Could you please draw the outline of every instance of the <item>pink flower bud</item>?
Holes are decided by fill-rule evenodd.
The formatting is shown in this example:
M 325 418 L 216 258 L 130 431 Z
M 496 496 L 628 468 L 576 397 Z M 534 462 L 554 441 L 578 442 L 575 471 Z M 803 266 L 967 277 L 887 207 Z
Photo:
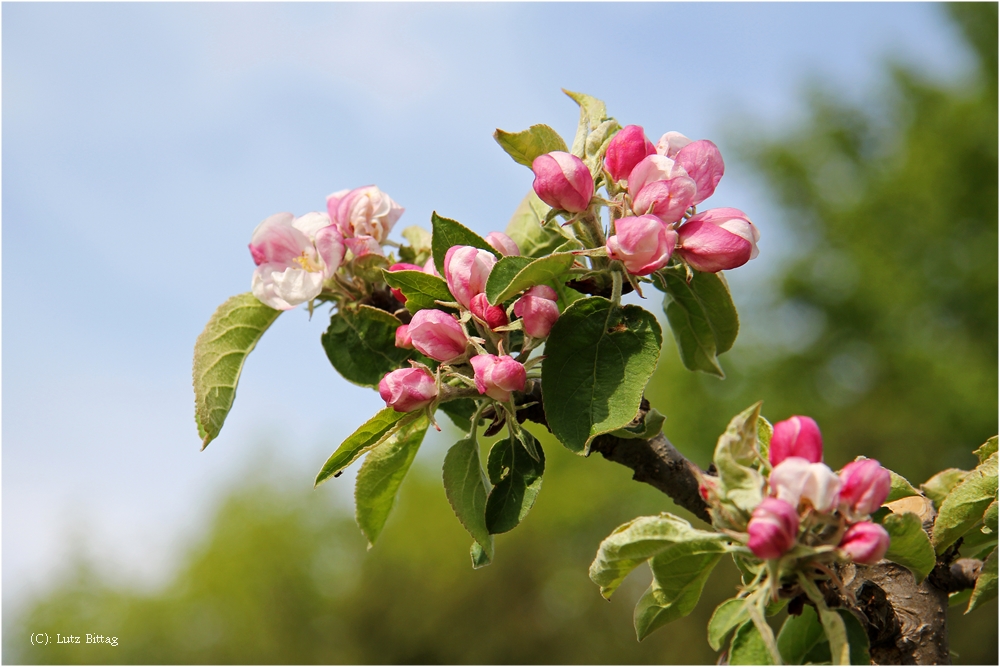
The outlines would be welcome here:
M 520 256 L 520 250 L 514 240 L 504 233 L 495 231 L 490 233 L 484 238 L 489 245 L 505 256 Z
M 587 209 L 594 194 L 594 182 L 590 171 L 580 158 L 562 151 L 555 151 L 536 157 L 531 168 L 535 175 L 533 187 L 539 198 L 549 206 L 570 212 L 581 212 Z
M 868 521 L 864 521 L 851 525 L 844 535 L 839 545 L 840 549 L 856 563 L 871 565 L 875 564 L 885 555 L 890 543 L 890 536 L 882 526 Z
M 604 160 L 605 167 L 615 182 L 628 178 L 633 168 L 645 157 L 656 153 L 656 149 L 646 137 L 642 127 L 635 125 L 630 125 L 621 129 L 612 139 L 609 143 Z
M 428 405 L 437 397 L 437 389 L 434 377 L 429 374 L 426 370 L 418 368 L 405 368 L 390 372 L 379 382 L 379 392 L 387 407 L 391 407 L 398 412 L 412 412 Z
M 409 325 L 402 325 L 397 328 L 395 334 L 395 346 L 404 349 L 414 349 L 413 346 L 412 340 L 409 333 Z
M 890 492 L 891 478 L 889 471 L 882 467 L 878 461 L 873 459 L 861 459 L 847 464 L 840 472 L 841 485 L 840 492 L 840 502 L 842 507 L 849 516 L 856 517 L 870 515 L 881 507 Z
M 709 140 L 699 140 L 686 145 L 677 152 L 674 158 L 679 165 L 683 167 L 688 174 L 697 183 L 697 194 L 693 202 L 695 206 L 713 194 L 724 173 L 724 164 L 717 146 Z
M 756 244 L 759 239 L 759 232 L 742 211 L 732 208 L 718 208 L 699 213 L 691 218 L 679 228 L 680 245 L 677 250 L 688 263 L 697 270 L 705 272 L 715 272 L 739 267 L 758 255 Z
M 825 513 L 833 510 L 837 506 L 840 479 L 829 467 L 822 463 L 811 463 L 805 459 L 793 456 L 787 458 L 773 468 L 769 478 L 772 493 L 779 499 L 785 501 L 797 508 L 801 501 L 808 501 L 817 511 Z
M 633 199 L 632 209 L 637 213 L 654 215 L 667 224 L 671 224 L 681 219 L 694 201 L 696 190 L 696 183 L 685 175 L 669 180 L 654 181 L 643 187 Z
M 810 462 L 819 462 L 823 460 L 823 447 L 821 433 L 815 421 L 809 417 L 803 416 L 794 416 L 788 419 L 774 424 L 773 433 L 770 443 L 768 458 L 772 465 L 777 465 L 790 456 L 802 458 Z
M 436 268 L 433 257 L 430 257 L 425 263 L 422 270 L 426 274 L 432 275 L 440 278 L 441 277 Z
M 784 501 L 774 498 L 766 498 L 753 510 L 747 529 L 749 536 L 748 547 L 760 559 L 775 559 L 780 557 L 795 545 L 799 524 L 799 518 L 795 507 Z
M 404 210 L 376 186 L 372 185 L 349 190 L 343 190 L 327 196 L 327 206 L 330 219 L 340 230 L 345 239 L 364 238 L 364 244 L 358 244 L 358 251 L 365 247 L 374 247 L 373 253 L 381 254 L 380 244 L 385 240 L 389 232 Z M 354 246 L 349 246 L 354 253 L 359 256 L 366 253 L 357 251 Z
M 444 276 L 450 291 L 457 301 L 466 308 L 470 308 L 472 297 L 483 292 L 490 273 L 497 260 L 491 252 L 471 246 L 452 246 L 446 253 L 444 261 Z
M 675 130 L 662 135 L 656 146 L 656 152 L 660 155 L 670 158 L 674 158 L 681 149 L 693 141 Z
M 498 356 L 490 354 L 485 354 L 472 357 L 470 362 L 474 370 L 474 381 L 479 392 L 499 401 L 510 401 L 511 391 L 523 391 L 526 381 L 526 372 L 524 366 L 509 356 Z
M 621 218 L 615 222 L 616 233 L 607 240 L 607 250 L 610 258 L 622 261 L 627 271 L 634 275 L 647 275 L 663 267 L 668 263 L 677 241 L 677 233 L 663 224 L 660 219 L 652 215 Z
M 391 272 L 406 270 L 410 270 L 423 271 L 422 267 L 408 263 L 396 263 L 387 269 Z M 401 291 L 394 287 L 390 287 L 390 290 L 394 297 L 401 303 L 405 304 L 406 298 Z
M 414 314 L 408 326 L 407 332 L 414 348 L 426 356 L 439 361 L 445 362 L 450 361 L 464 354 L 468 343 L 467 335 L 463 327 L 453 315 L 434 309 L 423 309 Z
M 534 338 L 546 338 L 555 322 L 560 315 L 557 304 L 558 296 L 553 288 L 543 285 L 538 285 L 530 289 L 520 298 L 515 302 L 513 310 L 515 316 L 522 319 L 525 333 Z
M 508 324 L 508 319 L 504 309 L 499 306 L 490 305 L 487 297 L 485 293 L 479 293 L 471 299 L 470 309 L 474 317 L 485 324 L 492 330 Z

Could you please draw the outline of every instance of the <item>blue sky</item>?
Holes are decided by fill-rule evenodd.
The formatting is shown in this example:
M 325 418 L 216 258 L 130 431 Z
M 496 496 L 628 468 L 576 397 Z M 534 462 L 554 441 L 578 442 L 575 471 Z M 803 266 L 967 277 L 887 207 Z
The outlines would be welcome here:
M 255 224 L 275 212 L 323 210 L 326 194 L 375 182 L 408 210 L 397 227 L 427 223 L 433 209 L 482 233 L 501 228 L 531 183 L 531 172 L 515 164 L 492 142 L 492 131 L 547 123 L 571 139 L 578 112 L 561 87 L 601 97 L 622 124 L 642 124 L 653 139 L 670 130 L 717 141 L 726 156 L 722 130 L 750 117 L 778 130 L 800 118 L 802 85 L 813 76 L 854 100 L 878 87 L 889 55 L 944 81 L 961 75 L 971 60 L 938 6 L 923 3 L 397 4 L 3 3 L 2 12 L 3 607 L 48 582 L 74 549 L 86 548 L 122 577 L 153 581 L 166 571 L 180 537 L 194 533 L 211 501 L 233 482 L 265 441 L 277 444 L 281 456 L 304 471 L 303 486 L 345 435 L 382 405 L 376 394 L 350 385 L 333 373 L 318 342 L 324 318 L 296 310 L 280 317 L 248 361 L 235 406 L 221 437 L 202 453 L 194 426 L 190 368 L 193 342 L 218 303 L 249 288 L 253 265 L 246 247 Z M 744 209 L 762 230 L 761 257 L 747 269 L 748 280 L 767 274 L 767 251 L 783 244 L 776 212 L 747 173 L 734 160 L 711 203 Z M 340 487 L 328 483 L 319 497 L 350 497 L 350 472 Z

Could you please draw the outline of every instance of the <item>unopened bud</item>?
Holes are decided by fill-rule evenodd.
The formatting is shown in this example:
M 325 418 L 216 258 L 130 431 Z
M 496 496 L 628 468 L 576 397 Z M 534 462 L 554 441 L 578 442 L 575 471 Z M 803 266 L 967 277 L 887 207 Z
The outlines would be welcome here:
M 475 384 L 480 394 L 484 394 L 498 401 L 509 401 L 512 391 L 523 391 L 526 381 L 526 372 L 524 366 L 508 355 L 500 356 L 489 354 L 473 356 L 469 361 L 473 367 Z
M 656 148 L 646 137 L 642 127 L 635 125 L 630 125 L 621 129 L 612 139 L 608 145 L 604 160 L 605 167 L 615 182 L 628 178 L 633 168 L 645 157 L 656 153 Z
M 679 228 L 679 244 L 678 251 L 688 264 L 697 270 L 705 272 L 715 272 L 739 267 L 757 256 L 758 250 L 756 244 L 759 239 L 759 232 L 742 211 L 732 208 L 718 208 L 699 213 L 691 218 Z
M 514 240 L 504 233 L 495 231 L 490 233 L 484 238 L 489 245 L 505 256 L 520 256 L 520 250 Z
M 470 308 L 472 297 L 483 292 L 490 273 L 497 260 L 491 252 L 471 246 L 452 246 L 446 253 L 444 261 L 444 276 L 450 291 L 457 301 L 466 308 Z
M 533 187 L 539 198 L 551 207 L 571 212 L 581 212 L 587 209 L 594 194 L 594 181 L 589 169 L 577 156 L 561 151 L 554 151 L 534 158 L 532 169 L 535 175 Z
M 823 458 L 823 448 L 822 437 L 818 426 L 812 418 L 805 416 L 794 416 L 786 420 L 775 423 L 773 429 L 773 434 L 770 441 L 768 457 L 772 465 L 777 465 L 787 458 L 793 456 L 805 459 L 810 462 L 820 462 Z
M 426 356 L 439 361 L 445 362 L 450 361 L 464 354 L 468 343 L 468 339 L 465 330 L 454 316 L 439 310 L 431 309 L 423 309 L 413 315 L 407 331 L 412 342 L 413 347 Z
M 379 382 L 379 392 L 387 407 L 391 407 L 398 412 L 412 412 L 428 405 L 437 397 L 437 389 L 434 377 L 425 370 L 418 368 L 405 368 L 390 372 Z
M 753 510 L 747 529 L 749 535 L 748 548 L 760 559 L 775 559 L 780 557 L 795 545 L 799 524 L 799 518 L 795 507 L 782 500 L 774 498 L 766 498 Z
M 404 349 L 414 349 L 412 341 L 409 332 L 409 325 L 403 325 L 397 327 L 395 334 L 395 346 Z
M 560 314 L 556 303 L 558 296 L 553 288 L 543 285 L 539 285 L 531 288 L 520 298 L 515 302 L 513 310 L 515 316 L 522 319 L 525 333 L 534 338 L 546 338 Z
M 663 224 L 660 219 L 652 215 L 644 215 L 636 217 L 624 217 L 615 222 L 615 234 L 609 238 L 606 245 L 609 257 L 621 261 L 629 273 L 635 275 L 647 275 L 664 267 L 668 263 L 676 244 L 677 233 Z
M 470 309 L 473 316 L 493 330 L 497 328 L 508 324 L 508 318 L 503 308 L 495 305 L 490 305 L 487 297 L 485 293 L 480 293 L 471 298 Z
M 862 459 L 847 464 L 840 472 L 841 485 L 840 492 L 840 502 L 846 513 L 853 517 L 860 517 L 872 514 L 881 507 L 890 492 L 891 478 L 889 471 L 882 467 L 878 461 L 873 459 Z
M 890 543 L 890 536 L 882 526 L 868 521 L 864 521 L 851 525 L 844 535 L 839 545 L 840 549 L 856 563 L 871 565 L 875 564 L 885 555 Z
M 724 164 L 718 147 L 712 142 L 708 140 L 698 140 L 684 146 L 676 153 L 674 158 L 678 164 L 684 168 L 687 173 L 695 182 L 697 186 L 697 194 L 692 204 L 697 205 L 713 194 L 724 173 Z

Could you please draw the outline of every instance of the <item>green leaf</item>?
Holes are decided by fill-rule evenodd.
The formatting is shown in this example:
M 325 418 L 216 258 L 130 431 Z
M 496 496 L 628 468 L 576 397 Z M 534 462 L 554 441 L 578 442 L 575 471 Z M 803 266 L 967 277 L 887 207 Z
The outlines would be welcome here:
M 751 466 L 757 459 L 757 440 L 759 411 L 761 406 L 759 402 L 745 410 L 731 420 L 725 433 L 720 436 L 715 451 L 713 459 L 718 471 L 720 496 L 745 512 L 750 512 L 760 503 L 762 496 L 763 478 L 757 469 Z
M 395 503 L 398 490 L 412 463 L 423 440 L 429 425 L 429 420 L 422 415 L 401 429 L 391 438 L 372 450 L 365 459 L 358 473 L 355 486 L 356 520 L 361 530 L 368 540 L 370 549 L 375 544 Z
M 974 451 L 982 465 L 985 461 L 998 451 L 998 436 L 993 436 L 986 441 L 981 447 Z
M 476 410 L 477 405 L 475 400 L 468 398 L 464 398 L 446 402 L 439 404 L 438 409 L 446 414 L 458 428 L 467 433 L 470 432 L 472 427 L 471 420 Z
M 947 496 L 964 478 L 968 471 L 962 470 L 955 468 L 949 468 L 938 473 L 933 476 L 924 483 L 920 485 L 921 490 L 926 497 L 933 501 L 935 508 L 939 509 L 944 500 Z
M 493 537 L 489 533 L 485 518 L 486 504 L 489 484 L 481 467 L 478 442 L 472 438 L 466 438 L 458 442 L 450 448 L 445 457 L 443 469 L 443 479 L 446 495 L 458 519 L 480 546 L 485 555 L 485 560 L 492 561 L 494 553 Z M 473 552 L 473 563 L 477 563 L 477 556 Z
M 724 378 L 724 374 L 716 358 L 731 348 L 736 338 L 739 328 L 738 314 L 731 298 L 728 287 L 721 275 L 717 273 L 695 272 L 689 284 L 682 272 L 666 270 L 659 273 L 662 280 L 653 282 L 666 292 L 663 308 L 678 346 L 680 357 L 686 368 L 693 371 L 702 371 Z
M 907 512 L 902 514 L 891 514 L 885 517 L 882 524 L 890 536 L 890 545 L 884 557 L 908 568 L 914 575 L 917 584 L 921 583 L 934 567 L 936 563 L 936 558 L 934 550 L 926 533 L 923 529 L 921 520 L 915 513 Z
M 942 503 L 933 528 L 933 542 L 937 553 L 940 554 L 983 518 L 984 512 L 996 498 L 998 485 L 997 466 L 998 453 L 995 452 L 966 476 L 947 496 Z
M 773 435 L 773 427 L 768 420 L 761 416 L 759 416 L 757 424 L 758 448 L 763 459 L 768 459 L 770 442 Z
M 563 313 L 552 328 L 546 347 L 547 356 L 542 366 L 543 399 L 549 427 L 559 440 L 572 451 L 586 454 L 594 437 L 624 427 L 636 417 L 644 388 L 655 369 L 662 341 L 661 329 L 653 315 L 637 306 L 616 307 L 604 297 L 589 297 L 575 302 Z
M 492 563 L 492 558 L 489 556 L 478 542 L 474 541 L 471 546 L 470 551 L 473 569 L 479 569 Z
M 545 124 L 538 124 L 520 132 L 512 133 L 497 129 L 493 135 L 498 144 L 518 163 L 530 168 L 535 158 L 553 151 L 569 152 L 565 142 L 555 130 Z
M 395 272 L 384 271 L 384 281 L 392 287 L 399 289 L 407 299 L 405 305 L 409 312 L 414 313 L 422 309 L 440 308 L 436 301 L 450 302 L 455 300 L 443 279 L 433 275 L 414 270 L 393 271 Z
M 586 158 L 586 143 L 591 131 L 597 128 L 608 119 L 605 105 L 603 101 L 588 95 L 574 92 L 563 89 L 564 93 L 576 102 L 580 107 L 580 119 L 571 152 L 578 157 Z
M 654 577 L 653 583 L 637 604 L 634 613 L 634 621 L 637 637 L 640 641 L 662 626 L 690 614 L 699 600 L 706 581 L 722 556 L 722 547 L 718 544 L 719 551 L 715 553 L 690 552 L 688 543 L 681 543 L 672 546 L 656 555 L 650 562 Z
M 217 437 L 232 406 L 244 361 L 265 331 L 282 312 L 265 305 L 250 293 L 245 293 L 230 298 L 214 312 L 202 333 L 197 338 L 194 349 L 193 376 L 196 409 L 195 417 L 203 449 Z
M 981 532 L 988 533 L 996 533 L 998 529 L 998 504 L 995 499 L 988 507 L 984 514 L 983 518 L 984 526 Z
M 818 609 L 820 620 L 829 643 L 831 658 L 831 664 L 838 665 L 847 665 L 851 664 L 850 655 L 850 649 L 844 620 L 836 611 L 828 609 L 823 606 Z
M 432 212 L 432 252 L 436 268 L 440 274 L 444 276 L 444 259 L 447 252 L 451 247 L 458 245 L 471 246 L 489 251 L 499 258 L 503 256 L 493 248 L 480 236 L 456 221 L 438 216 L 437 212 Z
M 713 649 L 717 651 L 721 649 L 726 638 L 738 626 L 750 619 L 746 607 L 747 603 L 746 598 L 731 598 L 717 606 L 710 619 L 708 626 L 708 642 Z
M 893 471 L 889 470 L 891 481 L 890 492 L 885 502 L 892 502 L 901 498 L 920 495 L 920 492 L 915 489 L 907 480 Z
M 799 616 L 788 616 L 777 636 L 777 644 L 783 663 L 790 665 L 800 665 L 805 664 L 805 658 L 817 645 L 826 642 L 825 634 L 814 607 L 806 605 Z
M 533 260 L 525 257 L 511 256 L 502 258 L 492 269 L 485 288 L 490 304 L 494 305 L 504 302 L 519 293 L 533 286 L 553 282 L 565 282 L 566 273 L 576 257 L 568 252 L 561 252 Z
M 668 513 L 663 513 L 657 516 L 639 517 L 619 527 L 600 544 L 597 554 L 589 570 L 591 580 L 601 587 L 601 595 L 608 599 L 629 573 L 643 562 L 674 546 L 681 546 L 685 554 L 719 553 L 728 549 L 726 538 L 722 534 L 695 529 L 684 519 Z
M 866 631 L 860 621 L 846 609 L 838 609 L 837 611 L 844 623 L 849 647 L 850 665 L 870 665 L 869 643 Z M 830 644 L 824 637 L 822 641 L 818 642 L 804 657 L 801 663 L 788 661 L 788 664 L 829 664 L 831 660 Z
M 748 621 L 738 628 L 730 644 L 728 655 L 728 665 L 773 665 L 774 662 L 763 638 L 753 622 Z
M 386 257 L 377 254 L 371 253 L 355 258 L 351 263 L 351 267 L 354 275 L 361 277 L 367 282 L 374 283 L 382 280 L 382 271 L 390 266 Z
M 997 550 L 995 547 L 984 562 L 975 586 L 971 594 L 968 606 L 965 613 L 969 613 L 979 607 L 984 603 L 997 597 L 998 559 Z
M 965 590 L 949 594 L 948 607 L 961 605 L 966 606 L 972 594 L 972 589 L 965 589 Z
M 631 424 L 611 432 L 613 436 L 625 439 L 649 439 L 654 437 L 662 430 L 662 426 L 665 421 L 665 416 L 660 413 L 655 409 L 650 409 L 644 416 L 642 421 L 633 425 Z
M 419 417 L 420 412 L 402 413 L 388 407 L 383 409 L 357 429 L 352 435 L 347 438 L 329 458 L 317 476 L 314 486 L 318 486 L 329 478 L 339 476 L 343 470 L 365 453 L 392 437 L 397 431 L 411 423 Z
M 507 438 L 494 444 L 489 453 L 487 467 L 490 480 L 494 485 L 487 499 L 485 515 L 487 529 L 492 534 L 507 532 L 515 527 L 525 518 L 532 506 L 541 488 L 544 469 L 544 456 L 539 445 L 535 444 L 541 459 L 536 461 L 518 440 Z M 527 438 L 535 439 L 526 431 L 522 431 Z
M 333 367 L 348 381 L 362 386 L 376 387 L 386 374 L 403 366 L 412 352 L 395 346 L 395 331 L 403 323 L 390 313 L 367 305 L 361 305 L 354 309 L 344 309 L 332 315 L 328 329 L 321 335 L 321 343 Z
M 505 232 L 517 245 L 521 252 L 521 256 L 535 258 L 545 256 L 551 253 L 568 240 L 559 230 L 559 226 L 549 225 L 543 225 L 546 216 L 551 208 L 539 199 L 532 188 L 519 204 L 508 224 Z

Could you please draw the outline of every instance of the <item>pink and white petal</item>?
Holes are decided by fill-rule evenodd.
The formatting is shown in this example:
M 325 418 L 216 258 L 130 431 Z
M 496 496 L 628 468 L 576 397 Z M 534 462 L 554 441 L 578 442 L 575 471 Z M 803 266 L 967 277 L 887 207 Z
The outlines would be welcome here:
M 293 306 L 306 302 L 318 296 L 321 291 L 324 280 L 321 273 L 307 271 L 303 269 L 290 267 L 279 273 L 273 273 L 272 278 L 277 296 Z
M 272 262 L 278 262 L 286 265 L 311 245 L 308 238 L 301 232 L 292 226 L 294 216 L 290 213 L 278 213 L 267 218 L 256 227 L 251 237 L 250 250 L 255 262 L 259 265 Z
M 661 137 L 656 146 L 657 153 L 667 157 L 672 158 L 685 146 L 693 142 L 681 133 L 675 131 L 671 131 L 666 133 Z
M 255 269 L 252 279 L 251 290 L 254 296 L 264 304 L 278 310 L 288 310 L 296 307 L 287 302 L 277 294 L 277 289 L 273 277 L 276 273 L 280 274 L 283 270 L 282 265 L 270 264 L 263 264 Z
M 356 257 L 360 257 L 369 254 L 383 255 L 381 247 L 377 240 L 370 236 L 365 235 L 354 238 L 348 238 L 343 241 Z
M 344 258 L 346 250 L 343 238 L 338 228 L 332 224 L 317 231 L 315 239 L 316 248 L 324 266 L 324 278 L 329 279 L 339 268 Z
M 294 220 L 293 227 L 304 233 L 310 240 L 315 239 L 316 234 L 319 230 L 330 225 L 331 221 L 329 215 L 325 213 L 315 212 L 310 212 Z

